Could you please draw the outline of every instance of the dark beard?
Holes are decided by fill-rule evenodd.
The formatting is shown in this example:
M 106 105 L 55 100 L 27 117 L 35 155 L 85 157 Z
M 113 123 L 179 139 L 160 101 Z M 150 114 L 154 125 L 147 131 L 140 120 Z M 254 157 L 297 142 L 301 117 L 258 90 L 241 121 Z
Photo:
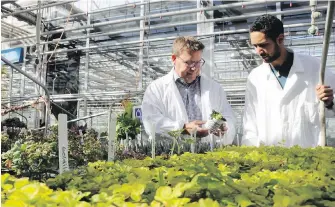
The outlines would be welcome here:
M 262 57 L 264 61 L 264 62 L 269 63 L 271 63 L 276 60 L 281 56 L 281 52 L 279 47 L 278 44 L 275 44 L 275 51 L 273 55 L 271 56 L 267 56 L 267 55 L 264 57 L 263 55 Z M 264 59 L 265 57 L 267 59 Z

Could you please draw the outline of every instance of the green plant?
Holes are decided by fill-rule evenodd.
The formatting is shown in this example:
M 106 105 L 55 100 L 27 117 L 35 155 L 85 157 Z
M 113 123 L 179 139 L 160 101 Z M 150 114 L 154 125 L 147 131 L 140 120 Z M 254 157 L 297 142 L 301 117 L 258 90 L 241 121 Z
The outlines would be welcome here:
M 1 198 L 2 206 L 6 207 L 37 206 L 61 206 L 94 207 L 113 206 L 136 207 L 153 207 L 186 206 L 193 206 L 197 207 L 204 206 L 218 207 L 219 203 L 208 198 L 206 199 L 201 199 L 197 202 L 189 203 L 191 199 L 185 198 L 180 198 L 185 191 L 191 188 L 193 184 L 185 184 L 181 183 L 174 187 L 163 186 L 159 187 L 154 195 L 154 200 L 150 202 L 147 200 L 145 190 L 148 186 L 140 183 L 124 184 L 117 184 L 111 185 L 108 189 L 89 198 L 90 193 L 85 193 L 75 190 L 68 190 L 64 191 L 60 190 L 53 190 L 49 188 L 43 183 L 39 183 L 35 181 L 30 181 L 26 178 L 22 178 L 18 179 L 8 174 L 3 174 L 1 177 Z
M 27 179 L 29 178 L 23 178 L 17 179 L 12 176 L 8 174 L 2 174 L 1 177 L 1 199 L 3 207 L 7 207 L 36 206 L 70 206 L 87 207 L 92 206 L 88 203 L 80 200 L 89 195 L 89 193 L 82 193 L 74 190 L 70 191 L 54 191 L 50 189 L 43 183 L 39 183 L 35 181 L 32 182 Z
M 33 179 L 43 180 L 51 176 L 58 174 L 58 133 L 57 126 L 53 126 L 50 128 L 52 132 L 47 137 L 43 136 L 43 131 L 29 130 L 12 140 L 16 140 L 15 144 L 10 145 L 9 140 L 6 136 L 2 136 L 2 142 L 9 146 L 7 150 L 2 152 L 2 168 L 13 172 L 19 176 L 27 176 Z M 75 168 L 79 166 L 85 165 L 89 162 L 107 159 L 107 148 L 102 146 L 102 145 L 97 138 L 97 132 L 93 130 L 88 130 L 82 137 L 77 132 L 69 130 L 68 135 L 69 162 L 70 168 Z
M 220 120 L 226 121 L 226 120 L 222 115 L 222 114 L 214 110 L 212 110 L 211 116 L 210 114 L 211 119 Z
M 28 176 L 32 178 L 41 180 L 49 177 L 47 173 L 57 173 L 57 169 L 58 161 L 56 153 L 56 142 L 38 142 L 28 141 L 24 143 L 17 141 L 11 149 L 2 155 L 6 168 L 13 170 L 19 175 L 24 176 Z
M 20 139 L 24 136 L 25 128 L 26 130 L 26 125 L 17 118 L 16 117 L 14 118 L 8 118 L 1 122 L 1 152 L 5 152 L 9 150 L 16 141 Z
M 140 133 L 140 121 L 131 117 L 132 115 L 132 103 L 128 101 L 124 101 L 123 103 L 125 110 L 122 114 L 118 115 L 117 120 L 116 130 L 117 132 L 117 139 L 119 140 L 123 139 L 122 140 L 126 139 L 126 133 L 127 133 L 129 138 L 134 139 L 135 139 L 136 135 Z
M 121 162 L 102 162 L 90 163 L 88 167 L 83 167 L 48 180 L 47 184 L 54 189 L 60 187 L 64 190 L 70 190 L 74 189 L 91 193 L 91 201 L 95 205 L 100 204 L 122 206 L 131 203 L 137 206 L 144 204 L 158 206 L 197 206 L 204 203 L 215 206 L 276 206 L 280 207 L 291 206 L 334 206 L 335 198 L 335 148 L 327 148 L 303 149 L 296 146 L 290 149 L 279 147 L 227 147 L 220 150 L 203 154 L 196 154 L 186 153 L 180 156 L 174 155 L 167 159 L 163 156 L 157 156 L 156 159 L 147 158 L 143 160 L 125 160 Z
M 168 133 L 173 139 L 173 143 L 170 153 L 172 156 L 175 149 L 175 145 L 177 145 L 177 153 L 179 156 L 180 152 L 180 146 L 178 140 L 179 140 L 182 138 L 180 137 L 184 130 L 185 129 L 179 129 L 181 130 L 176 130 L 168 132 Z

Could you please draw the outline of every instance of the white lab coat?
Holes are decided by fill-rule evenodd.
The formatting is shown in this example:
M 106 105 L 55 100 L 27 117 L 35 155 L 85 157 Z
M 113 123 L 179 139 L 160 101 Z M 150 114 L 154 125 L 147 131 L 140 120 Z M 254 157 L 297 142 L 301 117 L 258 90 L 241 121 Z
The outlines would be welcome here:
M 269 64 L 264 63 L 253 70 L 249 75 L 246 88 L 246 95 L 244 117 L 243 116 L 244 134 L 242 140 L 242 144 L 247 145 L 259 146 L 260 144 L 271 145 L 278 145 L 278 142 L 287 147 L 298 145 L 302 147 L 313 147 L 317 146 L 320 140 L 320 128 L 318 106 L 319 102 L 317 97 L 315 88 L 318 83 L 319 79 L 320 61 L 316 58 L 310 56 L 294 53 L 294 61 L 285 85 L 283 90 L 271 70 Z M 325 81 L 325 85 L 329 85 L 335 90 L 335 75 L 329 71 L 326 71 Z M 330 110 L 326 110 L 326 115 L 334 117 L 334 113 Z
M 168 74 L 152 82 L 147 88 L 143 98 L 142 107 L 142 114 L 144 126 L 147 133 L 149 133 L 149 121 L 156 123 L 156 133 L 165 134 L 170 131 L 175 130 L 182 129 L 185 123 L 189 122 L 186 110 L 182 98 L 176 85 L 173 76 L 173 68 Z M 231 107 L 227 101 L 226 94 L 221 85 L 203 74 L 202 74 L 200 79 L 202 120 L 204 121 L 209 120 L 212 109 L 222 113 L 225 118 L 226 117 L 228 130 L 225 140 L 225 144 L 232 144 L 235 134 L 235 126 L 236 120 Z

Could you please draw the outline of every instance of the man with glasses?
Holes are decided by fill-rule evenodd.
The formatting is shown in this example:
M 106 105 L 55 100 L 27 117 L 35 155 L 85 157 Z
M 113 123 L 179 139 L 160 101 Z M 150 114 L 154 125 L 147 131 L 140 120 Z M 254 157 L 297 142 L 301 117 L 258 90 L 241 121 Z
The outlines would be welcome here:
M 156 125 L 156 133 L 165 133 L 174 130 L 184 129 L 184 133 L 190 134 L 196 129 L 198 138 L 208 136 L 209 130 L 203 127 L 213 110 L 221 113 L 226 120 L 226 126 L 221 126 L 220 130 L 216 131 L 215 134 L 223 133 L 227 134 L 225 144 L 231 144 L 235 135 L 235 118 L 232 109 L 227 100 L 226 94 L 220 84 L 214 81 L 209 77 L 201 73 L 201 69 L 205 62 L 202 56 L 204 45 L 199 41 L 193 37 L 186 36 L 184 37 L 179 37 L 174 41 L 173 46 L 172 60 L 174 65 L 173 69 L 166 75 L 154 81 L 147 87 L 142 104 L 143 120 L 146 131 L 148 132 L 148 123 L 153 121 Z

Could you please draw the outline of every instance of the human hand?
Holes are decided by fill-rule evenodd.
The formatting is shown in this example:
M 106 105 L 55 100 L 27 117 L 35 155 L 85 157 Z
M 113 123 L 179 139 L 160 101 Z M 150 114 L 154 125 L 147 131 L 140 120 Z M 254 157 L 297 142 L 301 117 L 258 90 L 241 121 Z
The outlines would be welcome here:
M 225 122 L 219 127 L 220 128 L 212 132 L 215 136 L 219 136 L 222 135 L 222 136 L 227 132 L 228 128 L 227 126 L 226 128 L 226 122 Z
M 196 120 L 194 121 L 193 121 L 184 125 L 185 132 L 188 134 L 193 134 L 195 132 L 197 133 L 197 137 L 204 137 L 208 135 L 208 129 L 204 128 L 201 128 L 201 124 L 202 125 L 206 123 L 204 121 Z
M 318 99 L 322 101 L 324 101 L 325 105 L 327 106 L 331 104 L 334 99 L 334 97 L 333 93 L 334 93 L 332 88 L 329 87 L 331 86 L 321 85 L 317 85 L 316 87 L 316 91 Z

